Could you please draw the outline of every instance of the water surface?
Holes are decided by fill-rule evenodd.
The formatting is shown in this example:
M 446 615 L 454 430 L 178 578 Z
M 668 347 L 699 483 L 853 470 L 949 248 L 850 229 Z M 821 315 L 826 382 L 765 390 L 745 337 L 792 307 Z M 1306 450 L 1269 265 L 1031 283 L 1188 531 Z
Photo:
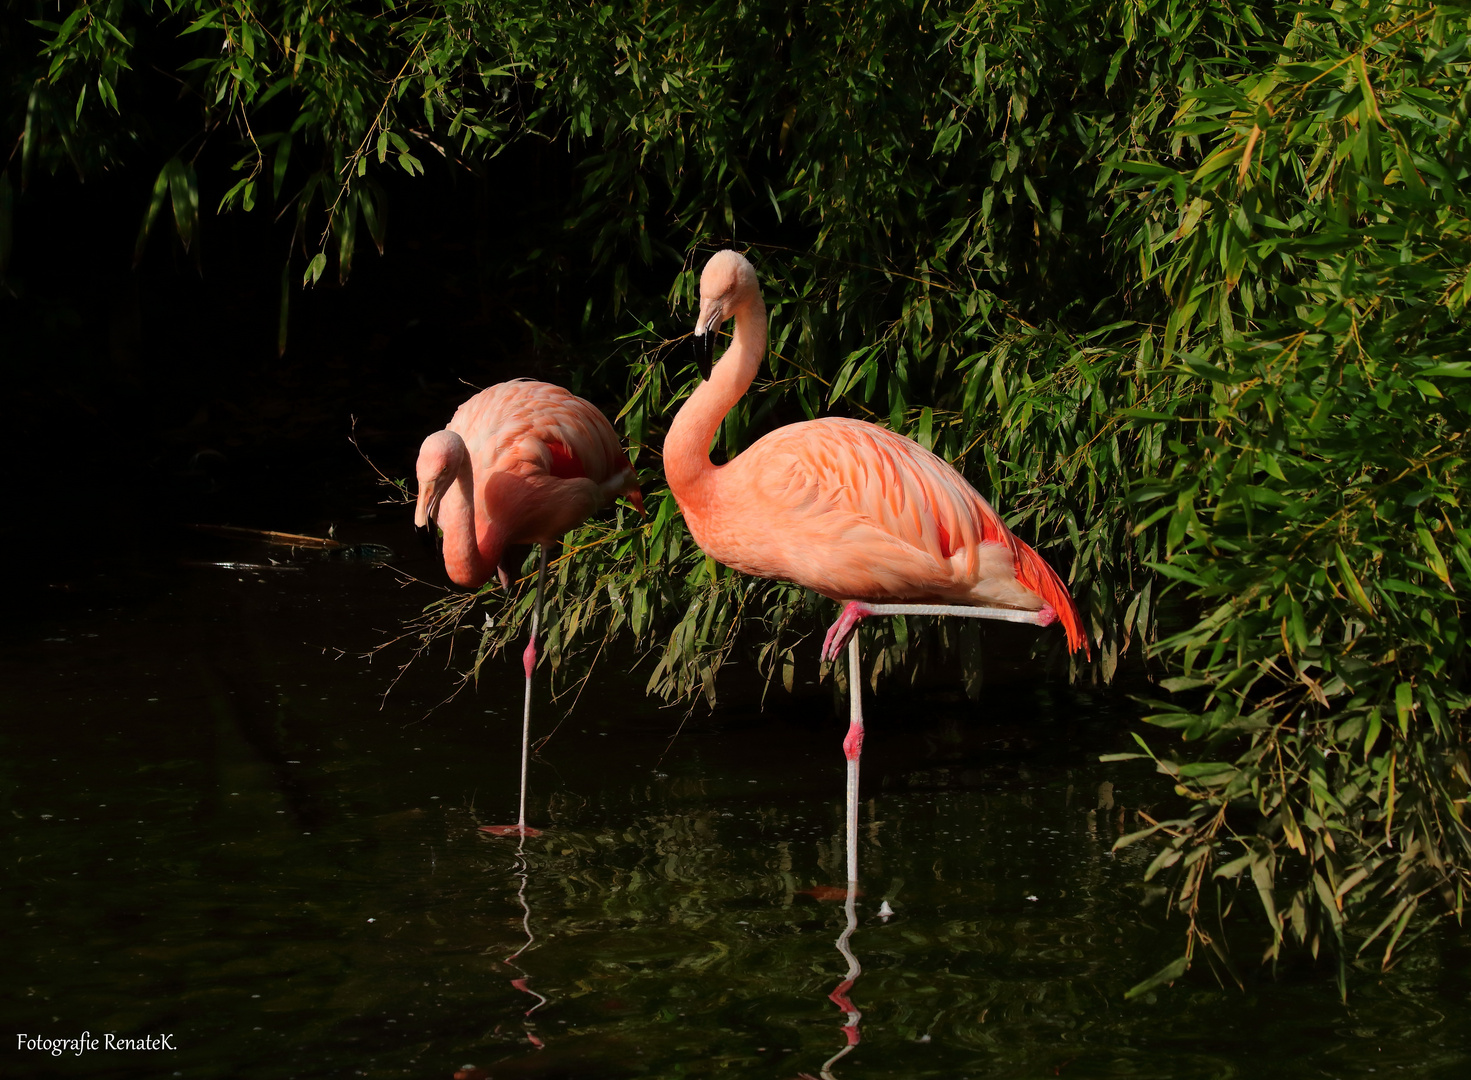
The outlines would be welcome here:
M 896 691 L 875 707 L 865 752 L 860 884 L 849 945 L 862 973 L 845 989 L 841 740 L 843 727 L 822 687 L 687 721 L 643 698 L 640 679 L 607 662 L 572 710 L 538 693 L 537 731 L 554 733 L 532 764 L 530 814 L 547 832 L 522 844 L 478 831 L 514 819 L 521 691 L 518 657 L 497 661 L 482 684 L 439 709 L 454 673 L 422 663 L 383 699 L 401 653 L 360 656 L 433 595 L 378 566 L 190 536 L 158 564 L 98 567 L 65 583 L 39 622 L 14 632 L 3 665 L 0 791 L 6 816 L 2 995 L 11 1031 L 0 1065 L 5 1076 L 449 1077 L 468 1064 L 493 1077 L 1000 1077 L 1465 1076 L 1471 1065 L 1471 949 L 1451 931 L 1433 936 L 1387 976 L 1359 971 L 1342 1005 L 1328 967 L 1302 961 L 1224 989 L 1203 969 L 1139 1002 L 1123 992 L 1178 953 L 1182 929 L 1141 884 L 1149 849 L 1110 850 L 1136 809 L 1169 796 L 1147 769 L 1098 764 L 1098 753 L 1128 748 L 1126 707 L 1041 682 L 992 688 L 979 706 L 943 689 Z M 74 1039 L 83 1032 L 172 1036 L 174 1051 L 95 1051 L 59 1057 L 15 1049 L 15 1033 Z M 396 547 L 402 565 L 433 579 L 433 564 L 398 522 L 357 526 L 349 540 Z M 1123 812 L 1098 810 L 1098 785 L 1108 781 Z

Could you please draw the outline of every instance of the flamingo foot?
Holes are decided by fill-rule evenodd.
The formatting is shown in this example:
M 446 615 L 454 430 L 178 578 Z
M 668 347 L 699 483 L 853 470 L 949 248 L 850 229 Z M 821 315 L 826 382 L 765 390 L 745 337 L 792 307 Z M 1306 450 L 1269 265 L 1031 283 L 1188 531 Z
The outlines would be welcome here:
M 526 679 L 530 680 L 538 658 L 538 653 L 536 645 L 535 636 L 532 637 L 523 653 L 523 664 Z
M 510 825 L 506 826 L 479 826 L 479 831 L 498 837 L 511 836 L 534 837 L 542 835 L 542 830 L 522 825 Z
M 1049 626 L 1058 619 L 1058 612 L 1049 604 L 1045 604 L 1037 613 L 1038 626 Z
M 838 619 L 828 630 L 824 642 L 822 653 L 822 661 L 835 661 L 856 629 L 860 619 L 872 614 L 871 609 L 863 602 L 852 601 L 845 606 Z

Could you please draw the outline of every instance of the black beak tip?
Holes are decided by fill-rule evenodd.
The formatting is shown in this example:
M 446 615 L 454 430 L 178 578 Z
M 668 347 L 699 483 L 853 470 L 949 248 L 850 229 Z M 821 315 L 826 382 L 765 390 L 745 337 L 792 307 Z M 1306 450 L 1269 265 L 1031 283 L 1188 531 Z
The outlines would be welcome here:
M 693 344 L 696 356 L 696 361 L 702 377 L 707 380 L 710 378 L 713 366 L 715 342 L 715 333 L 708 331 L 695 334 L 693 338 Z

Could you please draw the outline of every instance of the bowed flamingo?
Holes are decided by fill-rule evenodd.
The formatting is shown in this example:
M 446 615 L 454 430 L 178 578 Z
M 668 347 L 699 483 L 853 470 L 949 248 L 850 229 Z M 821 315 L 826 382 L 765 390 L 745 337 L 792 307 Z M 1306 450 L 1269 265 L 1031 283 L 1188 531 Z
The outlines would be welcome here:
M 495 575 L 508 588 L 514 567 L 504 562 L 508 546 L 535 543 L 540 549 L 530 641 L 522 657 L 526 676 L 521 773 L 520 816 L 517 825 L 485 828 L 496 835 L 537 835 L 526 823 L 525 807 L 532 681 L 548 557 L 547 546 L 622 494 L 644 513 L 637 478 L 609 422 L 596 407 L 559 386 L 519 378 L 487 388 L 460 405 L 447 427 L 427 437 L 421 447 L 416 468 L 419 490 L 414 522 L 421 527 L 433 520 L 443 533 L 445 570 L 455 585 L 476 589 Z
M 743 256 L 727 249 L 712 256 L 701 275 L 700 310 L 694 333 L 706 377 L 676 415 L 664 444 L 666 478 L 697 544 L 715 560 L 748 574 L 793 582 L 839 602 L 844 608 L 824 639 L 823 660 L 834 660 L 849 643 L 851 724 L 843 746 L 848 763 L 849 880 L 856 880 L 857 777 L 863 739 L 857 625 L 867 615 L 946 614 L 1046 625 L 1061 621 L 1070 650 L 1088 649 L 1082 620 L 1063 582 L 1039 555 L 1009 531 L 993 508 L 953 467 L 915 442 L 865 421 L 827 417 L 785 426 L 768 434 L 723 466 L 712 465 L 708 450 L 723 418 L 751 385 L 767 345 L 766 315 L 753 268 Z M 735 319 L 731 344 L 711 371 L 714 332 L 728 319 Z

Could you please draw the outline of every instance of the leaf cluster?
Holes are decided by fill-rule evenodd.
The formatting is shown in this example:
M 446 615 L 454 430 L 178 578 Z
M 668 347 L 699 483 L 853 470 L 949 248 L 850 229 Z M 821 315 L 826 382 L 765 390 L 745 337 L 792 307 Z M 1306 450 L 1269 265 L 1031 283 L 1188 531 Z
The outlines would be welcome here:
M 1471 421 L 1467 323 L 1467 9 L 1439 5 L 1297 6 L 1292 28 L 1248 70 L 1216 72 L 1185 98 L 1173 130 L 1204 141 L 1199 163 L 1133 162 L 1139 201 L 1129 214 L 1141 263 L 1173 300 L 1163 340 L 1167 367 L 1197 377 L 1163 414 L 1131 421 L 1172 431 L 1185 416 L 1201 422 L 1193 439 L 1172 442 L 1168 475 L 1135 485 L 1131 499 L 1165 530 L 1163 557 L 1152 563 L 1174 594 L 1201 605 L 1201 619 L 1158 643 L 1174 671 L 1151 722 L 1207 745 L 1212 761 L 1159 761 L 1190 809 L 1148 831 L 1170 836 L 1150 872 L 1174 868 L 1174 902 L 1190 916 L 1192 941 L 1219 947 L 1220 933 L 1197 921 L 1206 909 L 1229 909 L 1228 883 L 1250 879 L 1271 933 L 1267 956 L 1277 958 L 1286 939 L 1334 949 L 1345 994 L 1349 961 L 1374 947 L 1386 966 L 1427 900 L 1440 912 L 1462 913 L 1471 879 L 1471 830 L 1467 829 L 1466 631 L 1461 599 L 1471 587 L 1466 430 Z M 1349 928 L 1357 913 L 1373 913 L 1362 931 Z

